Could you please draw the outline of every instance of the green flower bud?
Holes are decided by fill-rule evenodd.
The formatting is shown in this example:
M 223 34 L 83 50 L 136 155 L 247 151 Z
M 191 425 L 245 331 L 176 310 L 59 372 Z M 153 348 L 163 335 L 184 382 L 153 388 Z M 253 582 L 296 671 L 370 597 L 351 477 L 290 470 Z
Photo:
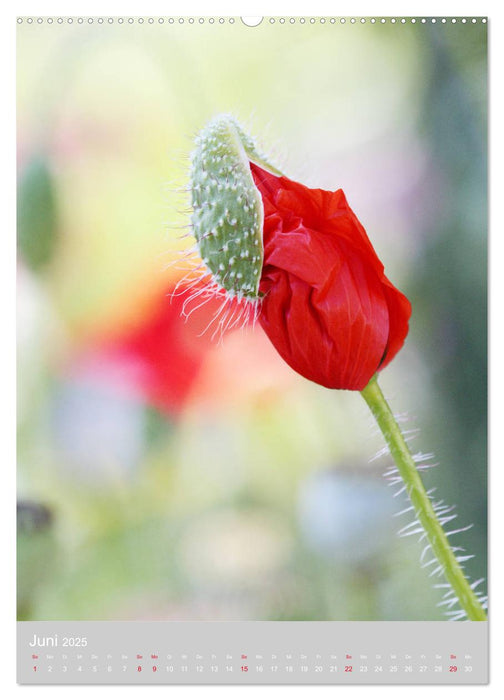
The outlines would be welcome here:
M 191 180 L 192 227 L 197 243 L 199 253 L 214 282 L 231 296 L 253 301 L 259 299 L 259 289 L 263 260 L 263 247 L 262 234 L 264 214 L 261 196 L 255 185 L 251 174 L 249 160 L 265 164 L 263 156 L 257 151 L 253 141 L 242 129 L 232 116 L 220 115 L 207 124 L 196 138 L 196 148 L 192 155 Z

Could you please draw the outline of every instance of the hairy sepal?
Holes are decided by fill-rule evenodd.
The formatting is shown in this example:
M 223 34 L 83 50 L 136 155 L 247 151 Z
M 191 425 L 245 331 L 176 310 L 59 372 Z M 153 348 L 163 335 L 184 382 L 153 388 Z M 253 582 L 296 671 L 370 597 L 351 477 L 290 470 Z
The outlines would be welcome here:
M 262 200 L 251 175 L 249 159 L 264 163 L 263 157 L 257 152 L 253 141 L 230 115 L 221 115 L 209 122 L 196 139 L 196 147 L 191 158 L 191 185 L 192 227 L 200 256 L 214 283 L 232 297 L 252 301 L 258 301 L 263 259 L 263 246 L 262 233 L 264 216 Z

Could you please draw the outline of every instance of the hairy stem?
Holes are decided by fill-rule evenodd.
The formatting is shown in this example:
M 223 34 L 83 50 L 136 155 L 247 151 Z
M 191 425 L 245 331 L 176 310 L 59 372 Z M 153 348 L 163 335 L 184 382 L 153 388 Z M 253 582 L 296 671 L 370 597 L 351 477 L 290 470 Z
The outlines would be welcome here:
M 424 530 L 433 551 L 443 569 L 444 576 L 451 586 L 461 605 L 467 613 L 469 620 L 481 621 L 486 620 L 486 614 L 475 592 L 468 582 L 434 510 L 433 506 L 422 482 L 412 455 L 390 408 L 379 386 L 375 375 L 361 393 L 373 414 L 386 441 L 404 483 L 417 517 Z

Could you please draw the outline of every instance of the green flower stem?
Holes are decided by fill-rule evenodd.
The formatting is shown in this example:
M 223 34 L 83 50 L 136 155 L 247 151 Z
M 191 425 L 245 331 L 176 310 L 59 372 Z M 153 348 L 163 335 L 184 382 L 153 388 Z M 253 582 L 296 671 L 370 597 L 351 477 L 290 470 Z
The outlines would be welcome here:
M 443 569 L 443 573 L 466 612 L 470 620 L 481 621 L 486 620 L 486 614 L 464 574 L 445 533 L 437 517 L 429 497 L 422 482 L 411 453 L 391 410 L 379 386 L 375 375 L 361 393 L 373 414 L 386 441 L 404 483 L 417 517 L 424 530 L 433 551 Z

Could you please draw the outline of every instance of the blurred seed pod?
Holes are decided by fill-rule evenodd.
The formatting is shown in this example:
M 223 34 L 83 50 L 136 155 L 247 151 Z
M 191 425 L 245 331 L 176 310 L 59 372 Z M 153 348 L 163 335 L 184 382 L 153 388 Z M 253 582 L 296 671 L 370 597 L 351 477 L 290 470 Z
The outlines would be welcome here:
M 335 561 L 354 566 L 380 559 L 385 556 L 397 529 L 393 516 L 397 510 L 396 505 L 389 496 L 387 483 L 377 474 L 357 469 L 346 469 L 341 467 L 318 471 L 309 476 L 302 485 L 299 496 L 298 509 L 300 527 L 306 541 L 311 548 Z
M 47 581 L 53 576 L 56 559 L 56 546 L 53 529 L 53 512 L 46 506 L 37 502 L 23 501 L 17 503 L 17 620 L 28 620 L 33 618 L 33 611 L 39 591 Z
M 31 269 L 38 271 L 47 265 L 52 259 L 58 240 L 58 228 L 55 183 L 46 157 L 41 155 L 35 155 L 22 170 L 18 184 L 17 203 L 17 233 L 18 251 L 23 260 Z

